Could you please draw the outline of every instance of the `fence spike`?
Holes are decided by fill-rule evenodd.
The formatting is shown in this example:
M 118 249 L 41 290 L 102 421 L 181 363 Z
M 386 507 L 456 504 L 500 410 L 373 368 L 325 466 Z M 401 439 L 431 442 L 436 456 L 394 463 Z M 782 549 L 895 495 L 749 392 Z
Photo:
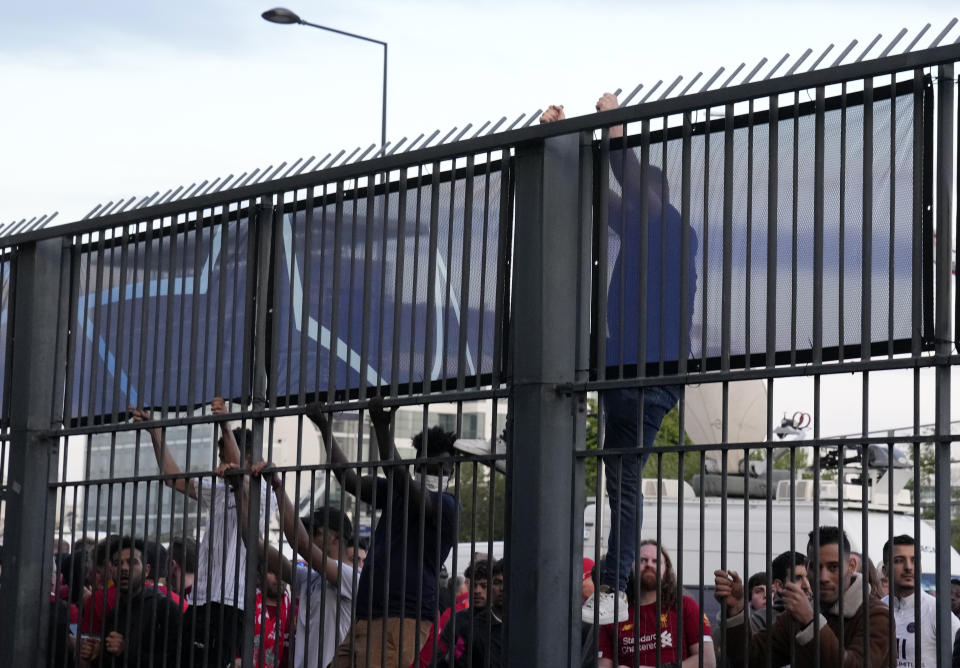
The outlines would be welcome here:
M 955 26 L 958 20 L 955 16 L 943 30 L 934 41 L 930 45 L 928 48 L 934 48 L 939 45 L 948 32 Z
M 407 137 L 405 136 L 397 142 L 390 151 L 387 155 L 392 155 L 398 151 L 403 144 L 407 141 Z
M 683 79 L 682 75 L 679 75 L 673 82 L 665 91 L 660 97 L 659 100 L 664 100 Z
M 118 213 L 126 211 L 131 204 L 136 200 L 136 196 L 131 196 L 126 202 L 119 210 Z
M 905 36 L 907 32 L 907 28 L 902 28 L 891 42 L 881 53 L 879 57 L 882 58 L 887 56 L 901 39 Z
M 114 201 L 112 200 L 106 204 L 102 206 L 104 207 L 97 213 L 95 217 L 101 217 L 107 214 L 108 210 L 114 205 Z
M 879 41 L 882 37 L 882 34 L 878 34 L 870 43 L 863 52 L 856 60 L 855 62 L 861 62 L 866 56 L 869 52 Z
M 310 156 L 300 167 L 300 168 L 293 173 L 294 176 L 298 175 L 304 171 L 315 159 L 315 156 Z M 326 157 L 329 157 L 329 152 Z M 294 169 L 291 167 L 291 171 Z
M 644 87 L 644 83 L 639 83 L 633 90 L 620 104 L 621 107 L 627 106 L 630 102 L 640 91 Z
M 437 128 L 423 143 L 420 148 L 426 148 L 436 136 L 441 132 Z
M 699 79 L 702 75 L 702 71 L 698 72 L 682 91 L 679 96 L 680 97 L 684 96 L 690 89 Z
M 526 115 L 525 111 L 524 113 L 522 113 L 507 127 L 505 131 L 509 131 L 513 129 Z
M 101 204 L 98 203 L 82 220 L 86 220 L 91 218 L 94 217 L 95 212 L 96 212 L 100 209 L 101 205 Z
M 254 185 L 262 182 L 269 171 L 273 167 L 272 163 L 265 168 L 258 170 L 260 173 L 251 181 L 250 185 Z
M 221 182 L 220 186 L 213 190 L 214 193 L 217 193 L 224 189 L 227 185 L 233 178 L 234 175 L 231 173 Z
M 748 84 L 759 71 L 768 61 L 767 57 L 763 57 L 754 68 L 740 84 Z
M 530 126 L 533 122 L 539 118 L 543 112 L 543 109 L 539 109 L 533 113 L 521 127 L 525 128 Z
M 494 134 L 497 130 L 506 120 L 507 116 L 502 116 L 490 129 L 487 133 L 487 136 Z
M 251 172 L 249 174 L 243 181 L 238 184 L 235 183 L 233 187 L 243 187 L 254 181 L 257 176 L 260 172 L 260 168 L 256 168 Z
M 23 223 L 29 224 L 25 218 L 9 228 L 8 235 L 19 233 L 26 225 Z
M 844 50 L 831 66 L 833 67 L 837 67 L 859 42 L 855 38 Z
M 44 227 L 47 227 L 59 213 L 59 211 L 54 211 L 49 217 L 44 224 Z
M 215 186 L 220 182 L 221 178 L 222 177 L 218 177 L 212 181 L 204 190 L 200 195 L 205 195 L 212 191 Z
M 123 204 L 123 200 L 119 199 L 114 205 L 105 215 L 112 215 L 117 212 L 117 211 L 121 206 Z
M 320 169 L 324 164 L 327 160 L 327 159 L 331 157 L 332 153 L 328 151 L 328 154 L 321 160 L 317 163 L 316 167 L 313 168 L 313 170 Z M 308 160 L 306 164 L 308 164 L 312 161 L 312 157 L 310 160 Z
M 283 162 L 282 162 L 268 178 L 267 180 L 273 180 L 277 175 L 288 163 L 285 161 Z
M 721 66 L 715 73 L 707 82 L 701 89 L 700 92 L 706 92 L 715 82 L 719 77 L 725 70 L 725 68 Z
M 774 74 L 780 67 L 789 57 L 790 53 L 786 53 L 777 63 L 771 70 L 764 79 L 765 81 L 770 79 Z
M 355 155 L 359 152 L 361 147 L 357 146 L 340 164 L 342 166 L 349 164 L 354 155 Z M 333 166 L 331 163 L 331 167 Z
M 456 132 L 457 128 L 455 125 L 438 143 L 437 146 L 444 144 L 447 140 L 450 137 Z
M 40 228 L 45 220 L 47 216 L 45 215 L 35 220 L 35 222 L 31 225 L 27 226 L 24 232 L 30 232 Z
M 184 190 L 184 192 L 179 195 L 176 199 L 178 201 L 183 199 L 191 195 L 196 185 L 196 182 L 194 182 Z
M 832 42 L 816 60 L 810 68 L 808 72 L 814 71 L 828 54 L 835 46 Z
M 471 138 L 475 138 L 479 137 L 482 132 L 492 123 L 488 120 L 484 122 L 484 123 Z
M 176 189 L 169 191 L 162 202 L 159 202 L 159 204 L 163 204 L 175 200 L 178 194 L 183 190 L 183 186 L 181 185 L 176 188 Z
M 376 144 L 372 144 L 364 151 L 358 156 L 354 162 L 358 162 L 362 161 L 367 154 L 372 150 L 378 146 Z
M 742 62 L 734 71 L 728 78 L 720 87 L 720 89 L 723 89 L 730 85 L 735 77 L 740 73 L 745 66 L 745 63 Z
M 344 155 L 346 151 L 341 149 L 323 168 L 332 168 L 342 155 Z M 322 162 L 311 171 L 318 171 L 324 163 Z
M 789 76 L 793 74 L 799 67 L 812 53 L 812 49 L 807 48 L 801 56 L 789 70 L 788 70 L 784 76 Z
M 664 80 L 659 80 L 647 93 L 641 100 L 641 104 L 647 101 L 653 94 L 662 84 Z
M 459 133 L 453 140 L 454 143 L 460 141 L 461 139 L 469 129 L 473 127 L 473 123 L 468 123 Z
M 294 169 L 302 162 L 303 158 L 301 157 L 294 162 L 293 162 L 281 178 L 286 178 L 290 176 Z
M 919 32 L 913 39 L 906 48 L 904 53 L 908 53 L 912 51 L 912 50 L 927 31 L 931 28 L 931 24 L 927 23 Z
M 180 200 L 195 196 L 203 186 L 206 181 L 205 181 L 200 184 L 192 183 L 189 189 L 181 195 Z
M 420 135 L 413 140 L 406 150 L 409 151 L 414 150 L 415 147 L 418 142 L 424 137 L 424 133 L 420 133 Z
M 148 206 L 150 202 L 158 196 L 159 191 L 155 191 L 153 195 L 143 197 L 134 208 L 135 210 Z

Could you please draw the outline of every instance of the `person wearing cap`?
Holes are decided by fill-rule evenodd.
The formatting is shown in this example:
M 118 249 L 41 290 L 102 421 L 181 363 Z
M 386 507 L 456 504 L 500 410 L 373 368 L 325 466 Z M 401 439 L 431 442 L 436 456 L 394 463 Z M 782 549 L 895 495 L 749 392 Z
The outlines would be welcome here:
M 352 525 L 348 516 L 338 507 L 326 506 L 318 508 L 310 515 L 297 519 L 294 505 L 287 495 L 280 474 L 273 472 L 267 475 L 276 497 L 284 535 L 306 563 L 291 564 L 275 547 L 266 546 L 264 551 L 268 570 L 280 573 L 283 580 L 291 583 L 298 604 L 296 635 L 294 643 L 294 667 L 299 668 L 324 668 L 331 662 L 337 646 L 344 640 L 352 622 L 351 610 L 355 587 L 355 569 L 346 557 L 346 548 L 352 538 Z M 251 466 L 251 475 L 256 478 L 273 466 L 268 462 L 260 462 Z
M 314 403 L 307 407 L 306 416 L 319 428 L 328 463 L 352 465 L 338 466 L 332 470 L 345 491 L 379 511 L 370 549 L 358 582 L 356 601 L 356 621 L 334 657 L 333 668 L 373 668 L 381 666 L 411 666 L 426 643 L 439 616 L 438 571 L 455 545 L 459 502 L 446 489 L 453 470 L 456 435 L 436 426 L 418 433 L 411 442 L 418 458 L 426 461 L 416 464 L 412 473 L 397 451 L 392 434 L 393 417 L 396 407 L 386 410 L 380 397 L 369 400 L 369 412 L 385 477 L 369 474 L 359 475 L 334 438 L 324 406 Z

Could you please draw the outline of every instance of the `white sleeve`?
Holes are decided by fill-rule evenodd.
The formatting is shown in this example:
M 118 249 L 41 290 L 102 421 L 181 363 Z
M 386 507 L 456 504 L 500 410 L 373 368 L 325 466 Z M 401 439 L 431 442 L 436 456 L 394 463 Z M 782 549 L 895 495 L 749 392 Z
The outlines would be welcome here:
M 341 568 L 339 588 L 339 593 L 342 598 L 352 600 L 353 598 L 354 576 L 354 568 L 345 562 L 341 562 Z
M 215 487 L 214 481 L 208 477 L 203 477 L 199 480 L 198 503 L 203 511 L 209 511 L 211 505 Z

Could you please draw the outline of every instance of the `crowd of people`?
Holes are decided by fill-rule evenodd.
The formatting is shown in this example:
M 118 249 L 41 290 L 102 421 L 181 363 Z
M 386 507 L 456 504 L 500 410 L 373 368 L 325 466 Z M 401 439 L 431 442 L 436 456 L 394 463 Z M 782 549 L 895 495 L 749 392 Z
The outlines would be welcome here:
M 305 668 L 502 667 L 508 584 L 503 561 L 473 558 L 463 575 L 464 587 L 444 586 L 440 570 L 456 541 L 459 501 L 447 491 L 456 436 L 435 426 L 412 439 L 417 456 L 413 470 L 402 461 L 392 439 L 393 412 L 375 398 L 369 408 L 383 475 L 361 475 L 337 443 L 322 405 L 309 405 L 306 415 L 321 432 L 326 459 L 343 490 L 379 513 L 368 547 L 356 539 L 350 519 L 340 506 L 326 506 L 300 518 L 274 466 L 253 456 L 253 434 L 220 421 L 218 479 L 197 479 L 184 474 L 166 446 L 162 430 L 150 427 L 150 438 L 165 484 L 198 502 L 207 519 L 199 541 L 175 540 L 168 550 L 133 535 L 80 544 L 60 563 L 52 595 L 54 666 L 235 666 L 251 651 L 254 665 Z M 868 555 L 855 554 L 841 529 L 824 526 L 812 530 L 806 552 L 786 552 L 744 582 L 739 572 L 717 569 L 713 588 L 721 612 L 711 621 L 677 578 L 669 553 L 654 540 L 638 540 L 642 522 L 641 472 L 664 416 L 679 402 L 682 386 L 617 387 L 601 392 L 606 447 L 618 452 L 604 460 L 611 515 L 609 544 L 599 564 L 583 558 L 579 638 L 582 668 L 724 665 L 871 666 L 935 667 L 939 632 L 957 638 L 960 581 L 953 582 L 951 629 L 938 629 L 933 598 L 919 589 L 917 543 L 908 535 L 895 536 L 886 544 L 879 573 Z M 620 188 L 609 193 L 608 224 L 620 247 L 608 277 L 606 354 L 608 365 L 676 362 L 687 358 L 697 281 L 697 235 L 670 202 L 668 181 L 654 165 L 641 165 L 633 151 L 622 150 L 608 165 Z M 264 539 L 265 507 L 272 491 L 292 560 Z M 262 562 L 254 601 L 245 600 L 248 553 Z M 551 104 L 540 120 L 547 123 L 564 119 L 563 106 Z M 617 97 L 606 93 L 595 103 L 598 112 L 617 108 Z M 252 492 L 259 487 L 259 519 L 251 517 Z M 133 420 L 150 421 L 149 411 L 131 408 Z M 253 647 L 242 644 L 253 614 Z M 214 399 L 212 413 L 225 414 L 224 400 Z M 620 140 L 623 126 L 612 127 L 608 138 Z M 645 303 L 645 318 L 627 311 Z

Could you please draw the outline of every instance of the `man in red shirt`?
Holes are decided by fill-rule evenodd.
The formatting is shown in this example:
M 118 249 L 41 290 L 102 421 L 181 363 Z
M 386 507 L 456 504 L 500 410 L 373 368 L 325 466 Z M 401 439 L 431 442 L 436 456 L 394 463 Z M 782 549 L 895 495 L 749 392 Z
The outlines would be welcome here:
M 698 666 L 702 655 L 704 668 L 714 668 L 716 663 L 709 622 L 691 597 L 681 595 L 669 556 L 652 539 L 641 542 L 641 548 L 628 583 L 629 620 L 601 627 L 598 641 L 599 651 L 598 668 L 612 668 L 616 666 L 639 666 L 671 665 L 692 668 Z M 660 598 L 660 618 L 656 619 L 658 590 Z M 682 619 L 682 628 L 678 616 L 678 602 Z M 638 664 L 634 664 L 636 652 Z

